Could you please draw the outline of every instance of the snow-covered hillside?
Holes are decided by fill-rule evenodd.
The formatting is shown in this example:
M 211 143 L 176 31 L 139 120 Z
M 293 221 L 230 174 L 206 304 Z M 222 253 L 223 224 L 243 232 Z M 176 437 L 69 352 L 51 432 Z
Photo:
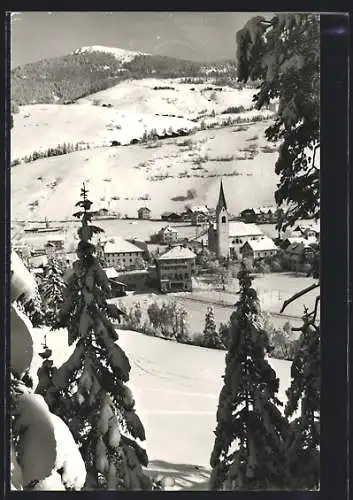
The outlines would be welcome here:
M 194 466 L 203 467 L 207 471 L 209 467 L 209 458 L 213 445 L 218 397 L 223 382 L 222 377 L 225 367 L 225 352 L 185 345 L 150 337 L 131 331 L 119 331 L 119 344 L 124 349 L 131 362 L 131 379 L 129 384 L 136 400 L 136 409 L 145 427 L 147 440 L 142 444 L 146 447 L 153 470 L 162 470 L 166 474 L 171 470 L 171 475 L 178 476 L 173 471 L 181 471 L 179 476 L 199 476 L 194 482 L 205 481 L 205 474 L 198 473 Z M 67 347 L 66 332 L 62 330 L 52 332 L 47 329 L 35 329 L 35 357 L 31 373 L 36 372 L 42 361 L 38 354 L 42 350 L 41 345 L 46 333 L 48 346 L 53 350 L 53 357 L 56 365 L 62 364 L 71 354 L 73 347 Z M 280 380 L 279 398 L 285 402 L 285 391 L 290 383 L 290 362 L 272 359 L 270 362 Z M 197 483 L 192 489 L 198 489 Z
M 90 46 L 84 46 L 77 49 L 73 51 L 73 54 L 77 54 L 97 52 L 102 52 L 112 54 L 122 63 L 126 63 L 132 61 L 136 56 L 143 55 L 150 55 L 150 54 L 118 48 L 113 47 L 109 47 L 98 45 L 94 45 Z
M 138 80 L 128 80 L 110 88 L 81 99 L 77 102 L 93 102 L 98 100 L 102 104 L 110 104 L 120 110 L 132 110 L 144 113 L 161 114 L 167 114 L 171 116 L 181 116 L 191 119 L 197 119 L 201 115 L 206 115 L 212 112 L 219 114 L 233 106 L 242 106 L 247 109 L 253 106 L 252 98 L 255 90 L 245 88 L 240 90 L 225 86 L 221 87 L 206 82 L 202 84 L 184 83 L 176 79 L 161 79 L 149 78 Z
M 133 139 L 140 140 L 145 131 L 149 132 L 155 128 L 160 135 L 164 131 L 177 134 L 180 130 L 189 131 L 200 127 L 202 123 L 218 122 L 222 123 L 231 115 L 223 113 L 233 106 L 248 109 L 252 107 L 253 90 L 248 89 L 238 90 L 225 86 L 221 92 L 215 85 L 200 85 L 184 84 L 174 80 L 145 79 L 125 81 L 111 88 L 81 99 L 76 104 L 68 105 L 48 104 L 28 105 L 20 108 L 20 113 L 14 116 L 14 126 L 11 139 L 11 160 L 19 159 L 36 151 L 53 148 L 64 142 L 76 142 L 83 141 L 94 146 L 106 146 L 113 140 L 123 144 L 129 144 Z M 233 114 L 230 117 L 247 118 L 256 115 L 272 116 L 272 112 L 264 110 L 260 113 L 255 110 Z
M 189 138 L 174 138 L 161 141 L 155 147 L 139 144 L 124 147 L 92 149 L 50 158 L 41 159 L 31 163 L 19 165 L 11 169 L 12 185 L 12 219 L 28 220 L 43 219 L 61 220 L 71 218 L 83 180 L 87 184 L 93 204 L 97 209 L 101 206 L 136 218 L 138 208 L 145 204 L 150 208 L 152 217 L 157 218 L 166 210 L 182 211 L 188 202 L 187 191 L 193 188 L 196 192 L 191 203 L 214 207 L 218 198 L 220 176 L 224 176 L 224 186 L 230 212 L 236 214 L 248 207 L 274 203 L 274 193 L 278 179 L 274 171 L 277 151 L 269 152 L 265 149 L 266 143 L 264 136 L 266 122 L 259 122 L 248 127 L 201 131 Z M 76 120 L 62 126 L 74 130 Z M 48 130 L 52 135 L 55 131 L 49 126 Z
M 189 84 L 177 79 L 148 79 L 122 81 L 116 86 L 67 105 L 45 104 L 22 106 L 14 118 L 11 141 L 11 159 L 17 161 L 36 152 L 45 155 L 49 148 L 55 148 L 66 142 L 86 150 L 19 164 L 12 169 L 12 218 L 25 220 L 38 218 L 61 219 L 71 217 L 74 203 L 83 180 L 89 185 L 90 195 L 96 206 L 134 217 L 141 203 L 147 204 L 155 218 L 167 210 L 183 210 L 188 200 L 186 193 L 191 189 L 197 190 L 193 203 L 215 206 L 220 176 L 225 176 L 230 210 L 234 214 L 247 207 L 274 203 L 273 195 L 278 179 L 273 170 L 277 153 L 275 145 L 269 146 L 264 136 L 264 132 L 273 113 L 268 110 L 259 111 L 252 109 L 253 89 L 240 90 L 208 84 Z M 152 132 L 162 140 L 153 144 L 133 144 Z M 228 125 L 233 122 L 237 123 L 233 128 Z M 188 138 L 176 136 L 190 134 Z

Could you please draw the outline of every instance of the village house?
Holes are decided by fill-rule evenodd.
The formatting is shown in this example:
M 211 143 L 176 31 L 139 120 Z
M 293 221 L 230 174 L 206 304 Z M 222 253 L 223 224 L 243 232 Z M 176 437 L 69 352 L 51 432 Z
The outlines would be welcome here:
M 34 255 L 30 257 L 29 256 L 28 263 L 31 268 L 43 268 L 47 267 L 48 263 L 48 259 L 46 255 Z
M 240 212 L 240 217 L 243 222 L 248 223 L 254 223 L 259 222 L 259 218 L 261 214 L 260 210 L 256 208 L 248 208 Z
M 240 212 L 240 216 L 241 220 L 247 223 L 273 223 L 277 222 L 277 219 L 279 210 L 277 206 L 262 206 L 264 207 L 253 208 L 249 208 L 244 210 Z
M 276 223 L 277 221 L 280 210 L 276 205 L 272 206 L 264 206 L 259 208 L 263 222 L 266 223 Z
M 258 240 L 250 240 L 246 241 L 242 247 L 240 248 L 240 252 L 243 258 L 253 263 L 257 259 L 268 257 L 272 257 L 277 254 L 278 250 L 277 246 L 275 244 L 271 238 L 265 237 Z
M 130 238 L 126 240 L 138 247 L 144 252 L 143 255 L 144 260 L 147 262 L 150 260 L 150 255 L 147 243 L 144 241 L 134 238 Z
M 126 292 L 127 284 L 123 283 L 118 280 L 118 276 L 119 276 L 115 269 L 110 267 L 111 268 L 105 268 L 103 269 L 106 274 L 110 284 L 112 293 L 112 297 L 119 297 L 126 296 Z
M 157 265 L 160 286 L 160 290 L 165 293 L 179 291 L 192 291 L 192 275 L 195 264 L 196 254 L 187 248 L 176 246 L 169 250 L 158 258 Z
M 142 207 L 138 209 L 138 219 L 147 220 L 151 218 L 151 210 L 147 207 Z
M 51 245 L 54 246 L 56 251 L 59 251 L 64 250 L 64 239 L 62 236 L 58 235 L 52 235 L 47 241 L 47 245 Z
M 209 218 L 209 212 L 207 207 L 205 206 L 199 205 L 201 206 L 193 206 L 189 208 L 191 223 L 193 226 L 197 226 L 208 222 Z
M 56 255 L 56 246 L 51 242 L 47 242 L 44 248 L 45 248 L 45 253 L 48 261 L 50 261 L 54 259 Z
M 291 271 L 298 272 L 307 272 L 310 266 L 313 259 L 314 254 L 314 250 L 310 245 L 300 242 L 298 243 L 292 243 L 285 249 L 283 257 L 283 262 L 286 269 Z
M 241 254 L 240 250 L 244 244 L 244 243 L 249 242 L 261 241 L 265 237 L 263 233 L 259 227 L 254 224 L 248 224 L 241 222 L 233 221 L 229 221 L 229 236 L 230 258 L 237 259 L 241 258 Z
M 142 269 L 140 270 L 132 270 L 122 271 L 118 272 L 118 278 L 120 282 L 124 284 L 127 290 L 140 291 L 144 290 L 146 287 L 147 280 L 149 276 L 149 271 L 146 269 Z
M 291 244 L 298 243 L 303 243 L 304 245 L 308 245 L 317 244 L 317 238 L 312 236 L 307 238 L 300 236 L 290 236 L 283 240 L 281 245 L 283 249 L 284 249 L 288 248 Z
M 191 213 L 190 209 L 186 209 L 185 211 L 181 213 L 181 221 L 184 222 L 191 222 Z
M 293 231 L 292 236 L 297 235 L 301 236 L 305 238 L 316 238 L 316 240 L 319 240 L 320 236 L 320 224 L 318 223 L 309 223 L 301 222 L 301 223 L 297 225 Z
M 45 269 L 42 267 L 36 267 L 38 268 L 33 268 L 31 269 L 31 273 L 34 275 L 37 285 L 39 285 L 42 283 L 44 275 Z
M 165 221 L 174 222 L 180 222 L 182 219 L 182 215 L 175 212 L 165 212 L 161 215 L 161 219 Z
M 105 243 L 103 247 L 104 259 L 108 267 L 112 267 L 116 269 L 125 269 L 136 265 L 136 261 L 139 259 L 143 259 L 144 251 L 137 246 L 127 241 L 120 237 L 117 237 Z
M 160 243 L 164 244 L 168 244 L 175 243 L 178 239 L 179 235 L 177 230 L 174 228 L 170 226 L 164 226 L 166 227 L 162 227 L 158 233 Z

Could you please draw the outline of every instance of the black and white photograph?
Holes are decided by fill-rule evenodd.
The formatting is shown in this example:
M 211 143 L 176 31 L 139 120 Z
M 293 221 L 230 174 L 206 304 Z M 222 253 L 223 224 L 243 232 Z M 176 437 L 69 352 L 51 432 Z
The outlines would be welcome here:
M 8 12 L 10 35 L 10 61 L 11 297 L 10 413 L 11 491 L 252 491 L 320 491 L 320 409 L 321 373 L 320 304 L 320 14 L 312 13 L 157 11 L 153 12 L 24 12 Z

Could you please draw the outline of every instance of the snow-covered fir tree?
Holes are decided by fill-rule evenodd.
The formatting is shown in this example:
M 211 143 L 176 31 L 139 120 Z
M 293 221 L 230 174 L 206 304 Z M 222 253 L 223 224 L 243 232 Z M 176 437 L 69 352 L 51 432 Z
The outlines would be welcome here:
M 27 270 L 30 274 L 35 285 L 33 292 L 29 298 L 23 295 L 18 298 L 16 302 L 16 307 L 22 311 L 29 319 L 33 327 L 38 327 L 44 324 L 44 317 L 43 304 L 38 285 L 33 274 L 24 263 L 22 260 L 23 268 Z
M 279 408 L 281 404 L 276 395 L 279 389 L 279 380 L 266 359 L 268 340 L 266 332 L 262 328 L 259 303 L 256 291 L 251 287 L 252 279 L 244 267 L 238 274 L 240 289 L 240 297 L 230 318 L 230 341 L 227 354 L 223 388 L 220 393 L 217 414 L 217 425 L 215 433 L 215 441 L 210 461 L 212 469 L 210 484 L 211 490 L 242 490 L 285 489 L 288 483 L 285 466 L 285 442 L 288 425 Z
M 79 240 L 77 251 L 78 260 L 73 263 L 72 273 L 67 279 L 67 286 L 59 316 L 59 325 L 67 329 L 69 346 L 75 343 L 74 351 L 68 360 L 52 374 L 51 386 L 46 393 L 46 400 L 51 410 L 65 420 L 80 448 L 87 470 L 86 490 L 149 490 L 152 486 L 151 481 L 143 471 L 142 466 L 147 466 L 148 458 L 145 450 L 135 440 L 145 440 L 144 428 L 135 410 L 135 402 L 131 391 L 126 384 L 129 380 L 130 364 L 126 355 L 116 342 L 118 335 L 111 320 L 119 318 L 121 311 L 114 305 L 106 303 L 111 291 L 108 279 L 97 258 L 95 246 L 92 242 L 92 237 L 103 231 L 92 223 L 91 201 L 87 197 L 87 192 L 84 185 L 81 194 L 81 199 L 76 205 L 81 209 L 73 215 L 81 220 L 81 225 L 78 230 Z
M 34 353 L 32 327 L 30 320 L 18 306 L 19 298 L 25 304 L 36 294 L 37 286 L 34 278 L 15 253 L 11 253 L 11 347 L 10 370 L 10 416 L 11 466 L 10 470 L 11 482 L 11 490 L 80 490 L 84 485 L 86 478 L 85 466 L 73 437 L 65 423 L 57 416 L 51 413 L 42 396 L 32 392 L 32 384 L 28 383 Z
M 288 418 L 298 415 L 290 424 L 290 430 L 287 445 L 287 458 L 291 481 L 292 489 L 319 489 L 320 473 L 320 373 L 321 369 L 320 354 L 320 326 L 314 323 L 312 315 L 305 315 L 302 330 L 291 369 L 292 382 L 286 393 L 288 398 L 285 413 Z
M 41 293 L 44 310 L 45 319 L 45 323 L 53 328 L 57 325 L 59 308 L 63 300 L 63 292 L 65 288 L 65 283 L 63 277 L 63 268 L 55 257 L 50 260 L 49 265 L 41 285 Z
M 223 344 L 220 338 L 219 332 L 217 330 L 216 324 L 214 316 L 214 311 L 212 307 L 208 307 L 205 318 L 205 325 L 203 333 L 202 342 L 202 346 L 209 348 L 215 348 L 219 349 L 223 348 Z

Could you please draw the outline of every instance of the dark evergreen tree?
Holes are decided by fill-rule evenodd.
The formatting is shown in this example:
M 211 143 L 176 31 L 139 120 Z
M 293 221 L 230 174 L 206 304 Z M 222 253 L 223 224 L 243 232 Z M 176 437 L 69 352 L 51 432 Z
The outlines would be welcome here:
M 202 342 L 203 347 L 221 349 L 224 347 L 218 331 L 216 325 L 214 315 L 214 311 L 212 307 L 208 307 L 205 318 L 205 325 L 203 333 Z
M 30 320 L 33 326 L 34 327 L 38 327 L 42 326 L 44 322 L 45 316 L 43 309 L 42 299 L 41 298 L 38 289 L 35 292 L 35 293 L 31 299 L 27 301 L 22 301 L 21 298 L 18 301 L 19 306 L 27 316 Z
M 65 287 L 65 283 L 63 277 L 63 268 L 56 258 L 51 258 L 48 268 L 42 282 L 40 291 L 41 291 L 42 300 L 45 318 L 45 323 L 53 328 L 57 326 L 60 307 L 63 300 L 63 295 Z
M 314 323 L 312 315 L 305 314 L 301 335 L 299 339 L 291 369 L 292 382 L 287 392 L 288 401 L 285 410 L 285 414 L 288 418 L 295 417 L 290 424 L 290 430 L 287 445 L 287 457 L 291 481 L 293 489 L 318 489 L 320 479 L 320 379 L 321 366 L 320 345 L 320 327 Z
M 287 421 L 279 409 L 281 403 L 276 396 L 279 389 L 279 380 L 265 357 L 268 341 L 268 337 L 262 326 L 259 303 L 256 291 L 251 287 L 252 279 L 244 267 L 238 274 L 240 289 L 240 297 L 231 316 L 230 342 L 226 358 L 226 366 L 223 387 L 220 394 L 217 416 L 216 438 L 210 461 L 212 469 L 210 484 L 211 490 L 242 490 L 285 489 L 288 484 L 285 463 L 285 443 L 288 427 Z
M 87 469 L 87 480 L 85 489 L 132 490 L 147 490 L 152 488 L 152 484 L 141 468 L 148 465 L 147 453 L 137 444 L 136 439 L 145 440 L 145 430 L 135 411 L 135 402 L 131 391 L 126 384 L 129 380 L 130 364 L 126 355 L 116 342 L 118 335 L 111 319 L 119 319 L 121 312 L 116 306 L 107 303 L 110 293 L 109 281 L 97 259 L 95 246 L 92 242 L 92 237 L 103 231 L 92 223 L 91 201 L 87 197 L 87 192 L 84 185 L 81 194 L 82 199 L 76 205 L 81 209 L 73 215 L 82 221 L 78 230 L 79 240 L 77 251 L 78 260 L 73 264 L 73 272 L 67 279 L 67 286 L 59 316 L 59 326 L 67 328 L 69 345 L 75 344 L 74 351 L 68 360 L 52 374 L 51 385 L 46 391 L 45 398 L 52 412 L 58 414 L 65 420 L 78 444 Z
M 320 170 L 314 156 L 320 137 L 320 31 L 319 16 L 315 14 L 290 14 L 284 13 L 275 15 L 269 20 L 259 16 L 252 18 L 237 34 L 237 63 L 238 79 L 243 82 L 255 80 L 260 82 L 259 90 L 254 97 L 256 108 L 260 109 L 275 99 L 279 100 L 275 121 L 266 131 L 267 140 L 281 142 L 279 155 L 276 165 L 276 172 L 281 178 L 275 195 L 276 201 L 280 206 L 284 201 L 290 208 L 277 223 L 284 229 L 303 216 L 320 217 Z

